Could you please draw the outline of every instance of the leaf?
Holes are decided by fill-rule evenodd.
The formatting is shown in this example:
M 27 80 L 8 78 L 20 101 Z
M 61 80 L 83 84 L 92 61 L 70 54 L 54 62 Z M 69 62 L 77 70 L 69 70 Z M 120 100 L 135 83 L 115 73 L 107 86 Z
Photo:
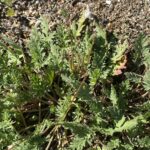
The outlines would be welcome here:
M 88 126 L 73 122 L 65 122 L 64 121 L 63 126 L 66 128 L 71 130 L 75 135 L 74 139 L 73 140 L 70 144 L 69 148 L 72 150 L 82 150 L 86 145 L 86 144 L 91 142 L 93 134 L 93 131 L 91 130 L 90 129 Z
M 43 133 L 44 130 L 47 129 L 53 125 L 53 122 L 50 121 L 52 120 L 44 119 L 41 123 L 37 125 L 35 131 L 34 132 L 34 136 L 36 136 L 37 134 L 37 136 Z
M 118 101 L 118 97 L 115 89 L 113 85 L 111 85 L 111 88 L 110 99 L 114 107 L 117 106 Z
M 69 86 L 71 87 L 69 88 L 76 88 L 79 83 L 72 77 L 65 74 L 61 74 L 61 77 L 64 82 Z
M 47 34 L 49 34 L 48 30 L 49 32 L 49 25 L 48 20 L 45 20 L 47 19 L 43 17 L 41 18 L 40 19 L 41 25 L 41 29 L 43 33 L 47 36 Z
M 145 76 L 144 74 L 143 81 L 144 85 L 143 85 L 146 91 L 149 91 L 150 89 L 150 70 L 148 70 L 147 72 L 146 70 Z
M 99 39 L 99 44 L 102 45 L 106 45 L 107 43 L 107 33 L 105 29 L 97 23 L 96 24 L 96 29 L 97 35 Z
M 12 65 L 10 64 L 20 65 L 21 63 L 20 59 L 19 58 L 23 57 L 23 55 L 17 56 L 13 55 L 15 54 L 8 51 L 8 59 L 9 59 L 7 63 L 8 63 L 8 66 Z
M 2 113 L 2 118 L 0 122 L 0 147 L 1 149 L 5 149 L 6 147 L 14 142 L 15 142 L 15 140 L 19 139 L 19 136 L 16 132 L 14 127 L 13 126 L 13 122 L 10 118 L 10 116 L 9 112 L 5 110 L 6 111 Z
M 134 54 L 137 64 L 138 63 L 146 64 L 144 65 L 148 68 L 150 65 L 150 50 L 149 52 L 150 48 L 150 37 L 145 35 L 146 34 L 140 34 L 135 43 L 135 48 L 136 52 L 135 50 Z
M 138 116 L 133 118 L 133 119 L 126 121 L 124 121 L 124 116 L 118 123 L 120 124 L 116 124 L 116 126 L 113 130 L 113 128 L 104 129 L 104 131 L 103 132 L 107 135 L 111 135 L 111 137 L 114 133 L 119 132 L 125 131 L 129 131 L 133 129 L 138 125 L 141 123 L 142 124 L 143 122 L 143 124 L 147 123 L 146 119 L 147 118 L 141 115 Z
M 70 107 L 72 103 L 71 98 L 73 97 L 69 96 L 64 97 L 63 99 L 59 100 L 59 103 L 56 110 L 56 114 L 58 118 L 58 121 L 63 121 L 65 118 L 69 108 L 70 108 Z
M 87 18 L 86 19 L 84 13 L 85 13 L 84 11 L 78 22 L 77 30 L 76 33 L 76 37 L 80 36 L 81 35 L 81 31 L 82 31 L 85 25 L 85 23 L 84 25 L 85 21 Z
M 113 150 L 119 147 L 120 145 L 120 140 L 118 139 L 112 139 L 111 141 L 107 143 L 106 150 Z
M 100 69 L 94 69 L 91 73 L 89 77 L 90 79 L 90 86 L 93 87 L 94 87 L 94 86 L 97 82 L 100 76 Z
M 63 124 L 62 124 L 66 129 L 70 129 L 72 132 L 80 137 L 84 137 L 85 136 L 91 132 L 90 128 L 86 125 L 74 122 L 63 122 Z
M 122 120 L 120 120 L 116 123 L 116 127 L 119 128 L 123 125 L 125 121 L 125 117 L 123 115 L 121 119 Z
M 11 46 L 14 50 L 15 48 L 15 52 L 16 50 L 17 52 L 21 50 L 23 48 L 21 46 L 17 44 L 11 39 L 5 35 L 3 33 L 2 35 L 1 33 L 0 38 L 2 38 L 3 42 L 4 42 L 8 44 L 10 45 L 8 46 Z M 3 43 L 2 44 L 3 46 Z
M 140 138 L 138 139 L 138 143 L 139 147 L 144 148 L 149 148 L 150 150 L 150 137 L 148 136 L 144 136 L 146 137 Z
M 0 0 L 9 6 L 12 6 L 12 3 L 15 1 L 13 0 Z
M 142 79 L 142 76 L 133 72 L 126 72 L 125 74 L 127 79 L 130 81 L 138 84 L 141 83 Z
M 15 14 L 15 12 L 13 8 L 9 8 L 6 13 L 8 15 L 6 16 L 13 17 Z
M 122 44 L 118 44 L 116 47 L 116 49 L 111 60 L 112 60 L 113 63 L 117 63 L 116 62 L 121 60 L 123 56 L 126 49 L 127 49 L 128 45 L 127 41 L 123 41 L 125 42 Z
M 117 132 L 122 132 L 123 130 L 126 131 L 130 130 L 137 126 L 139 123 L 144 121 L 145 122 L 146 121 L 142 115 L 138 116 L 133 118 L 135 119 L 133 119 L 129 120 L 124 123 L 121 127 L 117 127 L 114 129 L 116 133 Z
M 139 109 L 142 110 L 146 110 L 146 111 L 150 110 L 150 100 L 145 102 L 140 106 L 139 105 Z
M 47 73 L 47 77 L 49 82 L 49 86 L 51 86 L 54 80 L 55 73 L 52 69 L 51 71 Z
M 84 137 L 82 138 L 81 138 L 77 136 L 75 136 L 73 140 L 70 144 L 69 149 L 74 150 L 83 150 L 84 148 L 87 144 L 88 143 L 90 143 L 91 138 L 92 140 L 92 135 L 88 134 Z
M 76 37 L 81 36 L 81 33 L 84 27 L 85 27 L 85 23 L 86 19 L 91 17 L 91 13 L 89 9 L 88 4 L 86 10 L 83 11 L 81 16 L 78 22 L 78 27 L 76 33 Z

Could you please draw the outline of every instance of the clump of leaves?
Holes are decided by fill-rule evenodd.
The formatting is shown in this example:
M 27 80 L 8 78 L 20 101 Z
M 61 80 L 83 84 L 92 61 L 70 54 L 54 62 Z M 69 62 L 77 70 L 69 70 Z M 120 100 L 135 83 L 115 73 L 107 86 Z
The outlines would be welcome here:
M 1 149 L 5 149 L 10 147 L 13 149 L 37 149 L 69 149 L 73 150 L 92 149 L 107 149 L 111 150 L 116 149 L 130 149 L 141 148 L 149 149 L 149 125 L 149 105 L 148 96 L 143 97 L 144 102 L 139 105 L 132 105 L 129 101 L 134 98 L 135 93 L 131 93 L 134 87 L 132 83 L 136 78 L 140 78 L 140 87 L 144 92 L 149 92 L 148 82 L 149 78 L 148 63 L 149 47 L 142 43 L 136 45 L 144 47 L 142 61 L 147 69 L 144 76 L 133 73 L 127 73 L 125 81 L 120 79 L 123 75 L 128 60 L 125 52 L 128 45 L 126 40 L 122 43 L 111 35 L 100 25 L 95 17 L 90 14 L 90 19 L 84 12 L 79 20 L 72 23 L 70 27 L 58 26 L 55 30 L 49 29 L 48 21 L 43 18 L 39 28 L 35 27 L 32 32 L 26 48 L 19 46 L 5 36 L 1 34 L 0 51 L 1 60 L 0 64 L 1 74 L 0 84 L 1 91 L 0 95 L 1 101 L 1 120 L 0 137 L 0 141 Z M 4 119 L 3 114 L 7 112 L 8 117 Z

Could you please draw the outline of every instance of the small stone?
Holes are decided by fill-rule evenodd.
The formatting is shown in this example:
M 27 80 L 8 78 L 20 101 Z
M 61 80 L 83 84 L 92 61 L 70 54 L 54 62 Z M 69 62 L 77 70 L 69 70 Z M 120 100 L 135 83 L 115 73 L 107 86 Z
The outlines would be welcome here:
M 111 0 L 106 0 L 106 4 L 110 5 L 111 4 Z

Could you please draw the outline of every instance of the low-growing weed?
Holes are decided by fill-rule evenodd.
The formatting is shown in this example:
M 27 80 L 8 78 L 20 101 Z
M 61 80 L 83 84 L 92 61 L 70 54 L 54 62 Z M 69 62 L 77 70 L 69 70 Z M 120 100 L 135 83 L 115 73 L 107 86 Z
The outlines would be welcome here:
M 125 52 L 128 47 L 128 41 L 121 42 L 115 37 L 109 34 L 98 22 L 96 18 L 90 19 L 83 13 L 79 20 L 72 23 L 70 27 L 59 25 L 55 30 L 49 29 L 48 21 L 42 18 L 41 23 L 39 28 L 35 27 L 32 31 L 30 38 L 26 46 L 26 51 L 21 47 L 3 35 L 1 35 L 0 48 L 0 68 L 1 72 L 0 85 L 1 92 L 0 93 L 0 149 L 29 150 L 38 150 L 42 149 L 49 150 L 60 149 L 77 150 L 91 149 L 100 150 L 117 150 L 150 149 L 149 127 L 150 107 L 149 99 L 150 81 L 150 53 L 149 38 L 143 35 L 140 36 L 135 45 L 135 51 L 132 52 L 132 62 L 137 69 L 128 69 L 128 56 Z M 141 66 L 143 70 L 142 73 L 138 70 Z

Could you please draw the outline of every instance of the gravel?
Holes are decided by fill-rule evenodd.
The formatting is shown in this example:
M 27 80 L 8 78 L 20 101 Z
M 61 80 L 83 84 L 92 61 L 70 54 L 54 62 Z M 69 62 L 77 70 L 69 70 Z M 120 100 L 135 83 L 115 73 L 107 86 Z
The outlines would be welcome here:
M 108 31 L 113 32 L 119 37 L 123 39 L 128 39 L 131 44 L 133 43 L 136 38 L 140 33 L 144 33 L 150 35 L 150 0 L 85 0 L 44 0 L 15 0 L 12 6 L 15 12 L 14 16 L 10 17 L 6 14 L 8 7 L 2 3 L 0 3 L 0 32 L 5 34 L 17 42 L 23 42 L 29 38 L 30 31 L 34 25 L 38 23 L 40 16 L 43 15 L 49 19 L 50 19 L 50 26 L 63 23 L 69 25 L 75 17 L 77 17 L 84 8 L 85 10 L 85 6 L 88 5 L 93 13 L 98 16 L 100 23 L 104 25 Z

